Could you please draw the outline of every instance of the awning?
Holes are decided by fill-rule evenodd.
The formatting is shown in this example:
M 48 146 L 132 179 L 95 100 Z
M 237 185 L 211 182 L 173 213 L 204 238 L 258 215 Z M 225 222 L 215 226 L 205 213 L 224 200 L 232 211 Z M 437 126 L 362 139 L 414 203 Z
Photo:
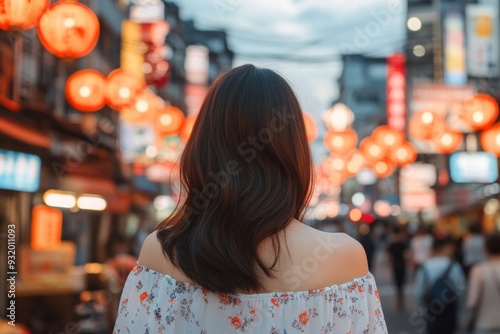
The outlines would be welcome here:
M 48 149 L 52 148 L 52 140 L 44 133 L 34 127 L 23 124 L 18 123 L 4 118 L 0 118 L 0 131 L 10 137 L 14 138 L 19 141 L 32 145 Z

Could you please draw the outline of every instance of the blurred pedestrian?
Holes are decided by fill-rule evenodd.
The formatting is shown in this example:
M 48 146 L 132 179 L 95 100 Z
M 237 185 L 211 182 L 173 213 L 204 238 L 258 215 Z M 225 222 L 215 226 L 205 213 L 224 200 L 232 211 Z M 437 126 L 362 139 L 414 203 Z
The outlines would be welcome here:
M 404 289 L 403 291 L 406 275 L 406 260 L 408 253 L 408 243 L 406 235 L 403 229 L 398 226 L 393 228 L 393 232 L 391 238 L 390 243 L 387 249 L 389 256 L 393 273 L 393 277 L 397 293 L 396 304 L 396 308 L 399 312 L 404 309 Z
M 371 227 L 367 224 L 360 224 L 357 231 L 358 233 L 358 239 L 360 243 L 363 247 L 365 251 L 367 258 L 369 270 L 373 272 L 373 259 L 376 249 L 375 241 L 374 241 Z
M 500 318 L 498 309 L 500 301 L 500 235 L 498 232 L 487 236 L 485 243 L 486 252 L 488 257 L 485 262 L 475 265 L 471 271 L 466 306 L 473 311 L 473 322 L 469 328 L 472 332 L 477 334 L 488 333 L 500 333 Z
M 420 225 L 417 230 L 415 234 L 411 240 L 410 245 L 412 257 L 412 262 L 414 273 L 415 274 L 417 273 L 421 265 L 430 257 L 433 240 L 433 237 L 428 233 L 424 225 Z
M 457 317 L 463 290 L 465 286 L 465 278 L 461 267 L 459 263 L 452 259 L 455 249 L 453 240 L 449 238 L 435 238 L 432 247 L 432 256 L 424 262 L 417 273 L 416 282 L 416 297 L 425 313 L 422 317 L 425 319 L 427 332 L 429 334 L 451 334 L 456 332 L 458 320 Z
M 471 269 L 476 263 L 480 263 L 486 259 L 485 248 L 485 239 L 481 232 L 481 226 L 478 224 L 472 224 L 469 229 L 470 234 L 464 239 L 462 247 L 464 259 L 464 265 L 466 277 L 467 278 Z

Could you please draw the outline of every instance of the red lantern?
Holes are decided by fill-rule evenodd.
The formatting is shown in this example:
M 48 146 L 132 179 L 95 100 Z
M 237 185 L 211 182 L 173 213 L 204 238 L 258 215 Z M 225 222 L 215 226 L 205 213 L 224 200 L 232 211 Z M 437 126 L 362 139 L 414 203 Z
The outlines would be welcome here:
M 107 102 L 110 107 L 116 110 L 121 110 L 122 108 L 130 106 L 142 92 L 146 89 L 146 85 L 142 77 L 132 72 L 120 68 L 113 71 L 107 76 L 106 94 Z
M 490 152 L 494 154 L 500 158 L 500 123 L 497 123 L 489 128 L 482 132 L 480 139 L 482 147 L 485 151 Z
M 31 29 L 39 23 L 40 18 L 49 6 L 49 0 L 0 0 L 0 29 L 6 30 L 15 29 Z
M 396 166 L 401 167 L 409 164 L 415 161 L 417 156 L 416 150 L 411 143 L 407 142 L 403 142 L 402 144 L 394 148 L 389 151 L 389 158 L 390 162 Z
M 192 132 L 195 122 L 197 118 L 198 114 L 192 114 L 186 117 L 186 118 L 183 126 L 180 133 L 180 137 L 186 142 L 188 141 Z
M 435 134 L 433 141 L 435 145 L 437 150 L 441 153 L 448 154 L 453 152 L 457 150 L 460 146 L 462 142 L 462 137 L 463 137 L 462 133 L 453 130 L 448 128 L 445 129 Z
M 185 120 L 185 116 L 179 108 L 172 106 L 168 106 L 158 113 L 158 132 L 163 136 L 167 136 L 177 134 L 179 133 Z
M 88 69 L 76 72 L 69 77 L 66 83 L 65 91 L 67 100 L 72 107 L 80 111 L 87 112 L 94 112 L 102 109 L 105 105 L 105 95 L 104 95 L 106 83 L 105 76 L 97 71 Z
M 373 161 L 377 162 L 381 160 L 386 156 L 388 151 L 386 146 L 381 145 L 372 138 L 367 136 L 360 144 L 360 150 L 364 157 L 369 161 L 373 162 Z
M 124 120 L 132 123 L 141 122 L 157 122 L 154 118 L 158 110 L 162 109 L 164 106 L 164 102 L 160 97 L 153 93 L 149 91 L 145 91 L 140 95 L 138 96 L 134 103 L 130 106 L 121 110 L 120 117 Z
M 494 123 L 498 117 L 499 109 L 497 101 L 493 98 L 485 94 L 476 94 L 472 99 L 464 103 L 462 112 L 461 116 L 473 130 L 480 130 L 484 129 L 488 127 Z
M 90 8 L 80 3 L 66 0 L 53 4 L 44 14 L 41 18 L 38 28 L 38 35 L 43 46 L 51 53 L 60 58 L 78 58 L 86 55 L 92 51 L 98 41 L 100 28 L 98 18 Z
M 306 131 L 307 139 L 309 143 L 313 142 L 316 138 L 318 134 L 318 130 L 315 122 L 313 118 L 310 114 L 306 113 L 303 113 L 303 115 Z
M 443 117 L 432 112 L 428 111 L 422 111 L 414 114 L 411 119 L 409 126 L 409 132 L 411 136 L 417 139 L 430 140 L 434 137 L 436 133 L 440 132 L 446 127 L 446 123 Z
M 351 129 L 347 129 L 344 131 L 328 131 L 325 136 L 324 143 L 327 149 L 331 152 L 340 155 L 344 155 L 352 151 L 356 146 L 358 138 L 356 132 Z
M 380 160 L 382 161 L 375 162 L 372 166 L 373 171 L 374 171 L 378 178 L 385 178 L 389 176 L 393 173 L 394 169 L 394 168 L 388 161 Z
M 383 146 L 390 147 L 395 147 L 400 145 L 404 142 L 404 137 L 402 133 L 388 126 L 378 126 L 374 131 L 372 135 L 373 139 L 379 144 Z

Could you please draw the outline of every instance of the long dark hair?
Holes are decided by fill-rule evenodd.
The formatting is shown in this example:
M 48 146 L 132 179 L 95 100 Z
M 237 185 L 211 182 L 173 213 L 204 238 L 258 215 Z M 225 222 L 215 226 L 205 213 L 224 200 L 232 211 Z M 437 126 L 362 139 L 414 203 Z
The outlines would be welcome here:
M 194 282 L 212 291 L 221 293 L 256 292 L 264 289 L 259 279 L 263 273 L 270 278 L 280 253 L 279 233 L 295 218 L 301 220 L 310 197 L 312 184 L 312 163 L 301 109 L 297 99 L 288 83 L 279 75 L 271 70 L 258 68 L 252 65 L 243 65 L 221 75 L 210 87 L 180 161 L 182 187 L 186 192 L 183 200 L 173 214 L 160 224 L 157 236 L 169 260 Z M 276 259 L 271 266 L 265 264 L 257 252 L 258 245 L 270 236 Z

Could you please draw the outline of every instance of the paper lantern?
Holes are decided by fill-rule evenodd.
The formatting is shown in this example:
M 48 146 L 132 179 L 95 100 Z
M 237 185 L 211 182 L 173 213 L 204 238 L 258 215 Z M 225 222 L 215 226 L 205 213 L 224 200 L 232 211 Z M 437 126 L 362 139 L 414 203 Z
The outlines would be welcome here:
M 38 24 L 40 19 L 43 14 L 49 7 L 49 0 L 0 0 L 0 29 L 7 30 L 14 30 L 19 29 L 23 30 L 32 28 Z
M 388 151 L 386 146 L 381 145 L 372 138 L 367 136 L 360 144 L 360 151 L 368 162 L 375 162 L 379 161 L 385 157 Z
M 102 109 L 105 105 L 105 93 L 106 79 L 104 75 L 99 72 L 94 70 L 87 69 L 73 73 L 67 80 L 65 90 L 66 97 L 70 105 L 77 110 L 85 112 L 94 112 Z
M 331 152 L 340 155 L 344 155 L 352 151 L 356 146 L 358 138 L 356 132 L 351 129 L 347 129 L 344 131 L 329 131 L 325 134 L 324 143 L 327 149 Z
M 41 250 L 54 248 L 60 245 L 62 232 L 62 213 L 60 210 L 43 205 L 38 205 L 33 208 L 32 213 L 31 238 L 31 247 L 36 250 Z
M 379 126 L 373 131 L 372 137 L 377 143 L 388 148 L 392 147 L 396 147 L 402 144 L 404 140 L 404 137 L 402 133 L 388 126 Z
M 441 153 L 448 154 L 454 152 L 461 146 L 463 136 L 460 132 L 447 128 L 434 135 L 433 141 L 437 150 Z
M 105 93 L 108 105 L 115 110 L 120 110 L 131 105 L 136 100 L 137 96 L 144 92 L 146 88 L 145 79 L 131 71 L 129 71 L 120 68 L 113 71 L 108 75 L 106 89 Z
M 419 112 L 416 112 L 411 118 L 409 126 L 409 132 L 411 136 L 417 139 L 426 140 L 431 140 L 434 136 L 445 128 L 446 128 L 446 124 L 445 119 L 441 116 L 429 111 L 423 111 Z
M 494 154 L 500 158 L 500 123 L 497 123 L 489 128 L 482 132 L 480 139 L 481 145 L 484 151 L 490 152 Z
M 184 114 L 182 112 L 179 108 L 172 106 L 168 106 L 161 110 L 158 114 L 158 122 L 157 120 L 159 134 L 163 136 L 167 136 L 177 134 L 179 133 L 183 125 L 185 118 Z
M 476 94 L 473 98 L 469 100 L 464 103 L 461 115 L 464 121 L 469 125 L 471 129 L 476 130 L 480 130 L 484 129 L 488 127 L 494 123 L 498 117 L 499 110 L 497 101 L 493 98 L 485 94 Z
M 312 143 L 317 137 L 318 133 L 318 129 L 316 123 L 311 115 L 307 113 L 303 113 L 303 115 L 306 131 L 307 139 L 309 143 Z
M 394 166 L 387 161 L 381 160 L 382 161 L 375 162 L 372 166 L 372 168 L 378 178 L 384 178 L 388 177 L 392 174 L 394 170 Z
M 121 110 L 120 114 L 120 118 L 125 121 L 132 123 L 145 122 L 149 122 L 154 123 L 157 121 L 155 117 L 158 111 L 164 108 L 164 101 L 160 97 L 155 94 L 147 90 L 138 96 L 132 105 L 128 107 Z
M 61 1 L 52 5 L 42 16 L 38 28 L 38 35 L 43 46 L 51 53 L 60 58 L 78 58 L 86 55 L 92 51 L 98 41 L 100 28 L 98 18 L 90 8 L 80 3 L 72 1 Z
M 194 126 L 198 114 L 192 114 L 188 116 L 187 116 L 184 123 L 180 133 L 180 137 L 186 142 L 188 141 Z
M 416 160 L 417 154 L 416 150 L 411 143 L 407 142 L 403 142 L 403 143 L 396 147 L 395 147 L 389 151 L 389 161 L 396 166 L 401 167 L 410 164 Z

